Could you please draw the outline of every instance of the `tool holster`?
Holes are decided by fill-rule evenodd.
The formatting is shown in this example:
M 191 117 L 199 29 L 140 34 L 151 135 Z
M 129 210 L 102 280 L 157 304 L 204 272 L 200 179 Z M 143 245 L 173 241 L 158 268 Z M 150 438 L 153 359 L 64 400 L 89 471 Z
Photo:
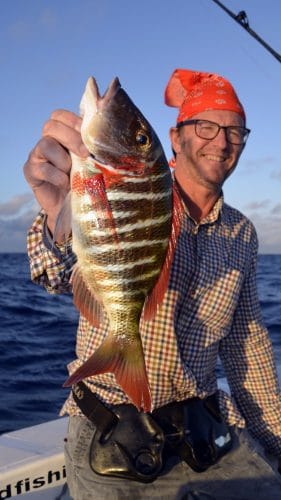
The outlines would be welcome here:
M 229 429 L 221 417 L 216 393 L 202 400 L 198 398 L 192 398 L 184 401 L 172 403 L 155 410 L 151 413 L 139 412 L 134 405 L 115 405 L 111 411 L 97 398 L 82 381 L 72 387 L 74 399 L 82 411 L 95 424 L 95 430 L 90 449 L 90 455 L 89 459 L 92 470 L 99 475 L 118 477 L 146 483 L 154 481 L 161 472 L 167 460 L 172 456 L 176 456 L 183 460 L 196 472 L 202 472 L 218 461 L 232 447 L 232 437 Z

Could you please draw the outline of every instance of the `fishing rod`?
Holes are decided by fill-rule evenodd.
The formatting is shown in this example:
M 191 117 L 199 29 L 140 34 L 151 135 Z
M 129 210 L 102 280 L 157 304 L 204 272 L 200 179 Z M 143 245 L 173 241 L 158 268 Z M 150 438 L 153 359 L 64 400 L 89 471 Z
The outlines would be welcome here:
M 213 0 L 213 2 L 217 4 L 219 6 L 239 24 L 252 36 L 266 48 L 280 63 L 281 61 L 281 54 L 279 54 L 262 39 L 256 32 L 251 29 L 249 25 L 249 21 L 247 15 L 245 11 L 241 11 L 236 15 L 218 0 Z

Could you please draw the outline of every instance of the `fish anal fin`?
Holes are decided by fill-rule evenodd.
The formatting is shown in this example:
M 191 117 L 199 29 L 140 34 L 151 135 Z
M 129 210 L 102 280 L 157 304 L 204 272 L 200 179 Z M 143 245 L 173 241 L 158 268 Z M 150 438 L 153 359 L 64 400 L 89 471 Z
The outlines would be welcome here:
M 130 342 L 122 342 L 112 335 L 109 335 L 102 344 L 89 359 L 70 376 L 63 385 L 67 387 L 80 381 L 88 377 L 104 373 L 114 373 L 117 382 L 132 402 L 138 409 L 147 412 L 151 411 L 151 398 L 149 385 L 141 344 L 138 340 Z
M 147 297 L 143 309 L 143 319 L 146 321 L 153 319 L 156 314 L 157 309 L 162 302 L 169 283 L 170 271 L 175 251 L 177 241 L 181 226 L 182 217 L 184 210 L 182 202 L 176 186 L 174 184 L 173 195 L 173 209 L 171 231 L 168 245 L 165 259 L 158 279 L 154 287 Z
M 71 280 L 73 292 L 73 300 L 75 305 L 83 316 L 85 317 L 92 326 L 98 327 L 103 320 L 103 308 L 101 303 L 98 297 L 98 291 L 95 289 L 89 289 L 84 279 L 79 266 L 75 265 L 73 269 Z

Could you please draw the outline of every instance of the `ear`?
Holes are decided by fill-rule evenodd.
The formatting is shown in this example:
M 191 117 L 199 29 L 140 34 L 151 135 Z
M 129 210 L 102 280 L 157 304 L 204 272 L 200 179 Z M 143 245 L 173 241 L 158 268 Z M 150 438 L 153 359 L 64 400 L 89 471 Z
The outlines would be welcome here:
M 169 132 L 171 143 L 172 149 L 176 152 L 174 153 L 179 153 L 181 149 L 180 133 L 179 129 L 175 127 L 171 127 L 170 131 Z

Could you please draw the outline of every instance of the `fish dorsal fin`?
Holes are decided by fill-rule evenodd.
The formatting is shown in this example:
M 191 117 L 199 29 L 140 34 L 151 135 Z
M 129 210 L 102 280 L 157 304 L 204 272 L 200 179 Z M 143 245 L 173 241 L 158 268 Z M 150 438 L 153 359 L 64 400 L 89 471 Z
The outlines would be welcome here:
M 92 326 L 98 327 L 102 322 L 104 318 L 103 308 L 100 300 L 99 299 L 97 287 L 91 283 L 91 290 L 88 288 L 81 271 L 78 265 L 76 264 L 73 269 L 71 280 L 73 292 L 73 300 L 75 305 L 83 316 L 85 317 Z
M 174 183 L 173 192 L 173 211 L 171 232 L 166 255 L 159 277 L 154 287 L 148 296 L 145 302 L 143 312 L 143 320 L 151 320 L 155 316 L 158 306 L 162 303 L 166 291 L 168 287 L 170 272 L 171 267 L 175 251 L 178 236 L 180 232 L 183 212 L 185 211 L 178 191 L 176 186 Z

